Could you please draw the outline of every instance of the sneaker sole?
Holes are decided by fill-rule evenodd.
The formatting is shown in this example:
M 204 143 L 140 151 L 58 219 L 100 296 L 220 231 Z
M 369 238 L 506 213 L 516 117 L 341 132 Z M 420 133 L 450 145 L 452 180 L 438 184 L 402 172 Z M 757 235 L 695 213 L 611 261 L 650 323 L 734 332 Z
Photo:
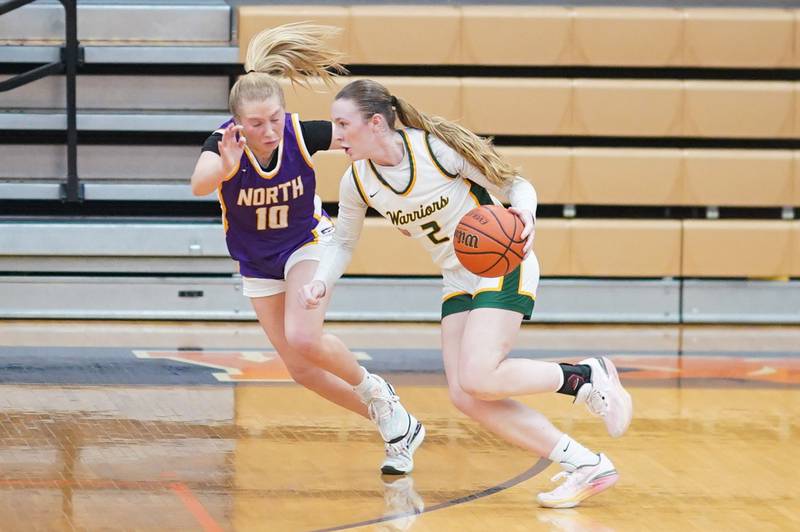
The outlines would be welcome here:
M 411 455 L 413 461 L 413 455 L 424 439 L 426 435 L 426 431 L 424 425 L 418 421 L 415 435 L 413 437 L 409 446 Z M 413 462 L 412 465 L 408 470 L 400 470 L 390 466 L 383 466 L 381 469 L 382 474 L 387 475 L 402 475 L 410 473 L 413 469 Z
M 542 507 L 558 509 L 563 509 L 576 507 L 584 500 L 600 493 L 612 487 L 617 483 L 619 476 L 615 469 L 590 482 L 587 487 L 573 497 L 554 501 L 546 501 L 537 496 L 537 500 Z
M 632 398 L 622 385 L 615 366 L 611 360 L 606 357 L 597 357 L 598 361 L 605 370 L 623 401 L 626 412 L 626 421 L 622 429 L 613 431 L 609 429 L 609 433 L 613 438 L 621 437 L 627 430 L 631 422 L 633 410 Z

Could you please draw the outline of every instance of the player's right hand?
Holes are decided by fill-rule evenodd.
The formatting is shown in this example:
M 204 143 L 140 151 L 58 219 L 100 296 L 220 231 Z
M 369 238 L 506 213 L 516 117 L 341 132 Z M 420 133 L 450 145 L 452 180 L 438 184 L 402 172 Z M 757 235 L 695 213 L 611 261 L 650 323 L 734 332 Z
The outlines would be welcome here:
M 313 280 L 300 288 L 298 292 L 299 301 L 302 307 L 307 310 L 315 309 L 319 307 L 320 302 L 326 293 L 326 286 L 324 282 L 319 280 Z
M 218 143 L 219 154 L 222 159 L 224 172 L 227 177 L 239 164 L 246 143 L 246 139 L 242 133 L 243 126 L 230 123 L 223 132 L 222 138 Z

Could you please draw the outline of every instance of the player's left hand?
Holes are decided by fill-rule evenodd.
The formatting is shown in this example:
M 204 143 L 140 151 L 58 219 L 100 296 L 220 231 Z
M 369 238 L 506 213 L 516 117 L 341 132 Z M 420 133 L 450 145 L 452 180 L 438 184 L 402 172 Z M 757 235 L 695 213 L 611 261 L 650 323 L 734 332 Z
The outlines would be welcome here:
M 530 254 L 532 249 L 535 233 L 535 223 L 532 211 L 525 209 L 519 209 L 511 206 L 508 210 L 520 218 L 524 226 L 521 236 L 523 239 L 527 239 L 523 249 L 524 258 L 527 258 Z

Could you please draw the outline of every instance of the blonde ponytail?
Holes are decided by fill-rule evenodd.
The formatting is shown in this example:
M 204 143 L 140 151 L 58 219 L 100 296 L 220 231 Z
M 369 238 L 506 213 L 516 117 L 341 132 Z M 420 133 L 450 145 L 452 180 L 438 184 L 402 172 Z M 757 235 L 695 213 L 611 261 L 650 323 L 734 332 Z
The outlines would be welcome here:
M 405 126 L 423 130 L 441 139 L 480 171 L 492 183 L 499 186 L 505 185 L 518 175 L 517 171 L 502 159 L 493 147 L 491 138 L 481 138 L 460 125 L 437 116 L 427 116 L 402 99 L 391 95 L 386 87 L 372 80 L 357 80 L 348 84 L 337 94 L 336 99 L 346 98 L 353 101 L 366 120 L 377 114 L 382 115 L 389 127 L 393 128 L 397 118 Z
M 429 116 L 419 111 L 400 97 L 392 97 L 398 118 L 405 126 L 423 130 L 439 138 L 452 148 L 480 171 L 493 184 L 501 186 L 512 181 L 518 174 L 516 170 L 502 159 L 495 150 L 491 138 L 482 138 L 460 125 L 437 116 Z
M 310 78 L 320 78 L 329 88 L 334 85 L 336 75 L 348 73 L 340 63 L 344 54 L 330 48 L 325 41 L 339 33 L 342 29 L 298 21 L 262 31 L 253 37 L 248 46 L 244 67 L 247 73 L 239 78 L 232 88 L 229 97 L 229 104 L 232 114 L 237 115 L 238 108 L 243 101 L 263 100 L 277 94 L 282 105 L 286 105 L 283 91 L 277 81 L 281 78 L 286 78 L 293 82 L 310 88 Z

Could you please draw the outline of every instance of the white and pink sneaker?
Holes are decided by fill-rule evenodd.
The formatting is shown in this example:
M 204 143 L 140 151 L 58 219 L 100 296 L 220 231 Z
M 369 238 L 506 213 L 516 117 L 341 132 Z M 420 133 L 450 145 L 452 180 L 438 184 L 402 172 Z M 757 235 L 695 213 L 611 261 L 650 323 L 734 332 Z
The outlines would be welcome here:
M 564 482 L 552 491 L 538 494 L 537 499 L 541 506 L 549 508 L 571 508 L 576 506 L 585 499 L 612 487 L 618 480 L 619 476 L 613 464 L 604 454 L 600 453 L 596 464 L 591 464 L 574 467 L 567 464 L 562 464 L 568 469 L 559 473 L 552 478 L 553 483 L 565 477 Z
M 590 382 L 583 385 L 578 391 L 575 402 L 584 402 L 590 412 L 603 418 L 608 432 L 613 437 L 620 437 L 625 433 L 631 422 L 633 411 L 632 397 L 622 386 L 616 369 L 612 361 L 606 357 L 595 357 L 580 361 L 579 364 L 585 364 L 590 366 L 592 370 Z

